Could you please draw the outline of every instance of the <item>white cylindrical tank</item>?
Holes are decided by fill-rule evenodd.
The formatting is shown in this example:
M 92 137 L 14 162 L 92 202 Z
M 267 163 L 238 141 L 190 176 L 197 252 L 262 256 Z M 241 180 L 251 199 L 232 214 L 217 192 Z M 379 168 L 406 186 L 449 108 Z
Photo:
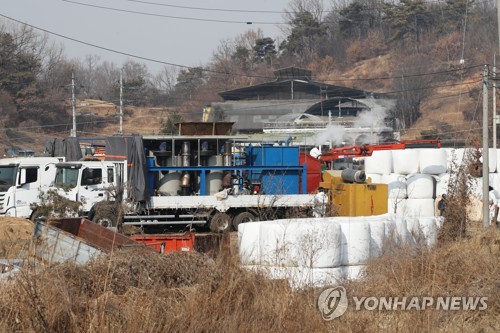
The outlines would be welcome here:
M 182 173 L 177 170 L 172 170 L 165 174 L 164 173 L 159 182 L 158 190 L 158 194 L 162 195 L 175 196 L 177 195 L 180 190 Z M 167 157 L 167 167 L 173 166 L 177 166 L 176 161 L 177 156 L 172 157 Z
M 418 149 L 419 159 L 419 167 L 420 173 L 436 175 L 444 173 L 447 171 L 447 153 L 445 149 L 436 148 L 436 149 Z
M 424 174 L 414 174 L 409 176 L 407 180 L 407 193 L 409 199 L 429 199 L 435 197 L 434 192 L 434 179 L 432 176 Z
M 222 185 L 223 171 L 221 170 L 211 170 L 206 176 L 206 188 L 207 194 L 213 195 L 218 192 L 222 189 Z M 223 166 L 223 155 L 213 155 L 208 158 L 208 166 Z
M 419 166 L 419 157 L 417 149 L 408 149 L 404 150 L 392 150 L 393 163 L 393 167 L 394 173 L 406 175 L 419 172 L 418 168 Z

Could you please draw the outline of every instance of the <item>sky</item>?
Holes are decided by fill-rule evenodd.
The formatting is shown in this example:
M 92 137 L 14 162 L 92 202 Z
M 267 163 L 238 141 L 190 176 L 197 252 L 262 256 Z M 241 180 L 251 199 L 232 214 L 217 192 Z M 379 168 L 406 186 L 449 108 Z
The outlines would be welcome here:
M 165 64 L 131 57 L 77 42 L 78 41 L 108 49 L 161 62 L 191 67 L 208 64 L 214 51 L 222 40 L 231 39 L 251 29 L 261 29 L 266 37 L 283 39 L 283 12 L 287 7 L 290 0 L 185 0 L 181 1 L 169 0 L 0 0 L 0 23 L 19 25 L 13 19 L 21 22 L 50 33 L 50 39 L 64 46 L 64 54 L 71 59 L 83 59 L 87 55 L 99 55 L 101 60 L 113 62 L 119 66 L 129 59 L 146 64 L 151 73 L 158 72 Z M 254 22 L 250 26 L 247 22 Z

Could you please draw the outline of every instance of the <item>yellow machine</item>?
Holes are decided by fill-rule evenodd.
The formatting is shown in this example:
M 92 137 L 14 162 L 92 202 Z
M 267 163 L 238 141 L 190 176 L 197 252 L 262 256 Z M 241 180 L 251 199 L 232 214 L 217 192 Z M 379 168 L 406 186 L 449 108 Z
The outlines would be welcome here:
M 323 180 L 320 184 L 320 188 L 326 189 L 332 206 L 331 210 L 337 216 L 367 216 L 384 214 L 388 212 L 388 184 L 372 184 L 370 179 L 366 180 L 365 172 L 360 170 L 344 169 L 346 170 L 327 170 L 323 172 Z

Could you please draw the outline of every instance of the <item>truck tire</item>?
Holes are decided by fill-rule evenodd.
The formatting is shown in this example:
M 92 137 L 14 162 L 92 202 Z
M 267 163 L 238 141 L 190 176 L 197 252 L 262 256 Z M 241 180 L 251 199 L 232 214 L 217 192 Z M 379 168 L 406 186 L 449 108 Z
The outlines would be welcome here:
M 244 211 L 242 212 L 241 212 L 234 217 L 232 224 L 234 229 L 236 230 L 238 229 L 238 225 L 242 223 L 249 222 L 258 221 L 257 216 L 248 211 Z
M 231 216 L 225 213 L 221 212 L 216 212 L 212 218 L 211 218 L 209 226 L 211 231 L 215 233 L 221 233 L 225 232 L 230 231 L 231 225 Z
M 121 222 L 122 216 L 118 210 L 118 206 L 114 203 L 108 202 L 101 202 L 94 205 L 89 213 L 89 218 L 95 223 L 108 228 L 117 228 L 121 227 Z

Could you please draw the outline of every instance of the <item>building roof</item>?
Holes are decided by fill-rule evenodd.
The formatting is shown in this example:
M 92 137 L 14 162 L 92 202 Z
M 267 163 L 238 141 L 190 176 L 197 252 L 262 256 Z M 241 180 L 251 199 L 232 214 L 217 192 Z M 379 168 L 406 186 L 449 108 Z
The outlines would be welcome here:
M 363 98 L 372 94 L 371 92 L 313 81 L 311 79 L 311 71 L 294 67 L 287 67 L 289 68 L 280 69 L 274 72 L 276 80 L 251 86 L 220 92 L 219 95 L 225 100 L 256 100 L 276 99 L 280 100 L 299 99 L 310 99 L 304 95 L 315 95 L 327 98 L 337 97 L 350 98 Z M 295 91 L 295 96 L 292 95 Z

